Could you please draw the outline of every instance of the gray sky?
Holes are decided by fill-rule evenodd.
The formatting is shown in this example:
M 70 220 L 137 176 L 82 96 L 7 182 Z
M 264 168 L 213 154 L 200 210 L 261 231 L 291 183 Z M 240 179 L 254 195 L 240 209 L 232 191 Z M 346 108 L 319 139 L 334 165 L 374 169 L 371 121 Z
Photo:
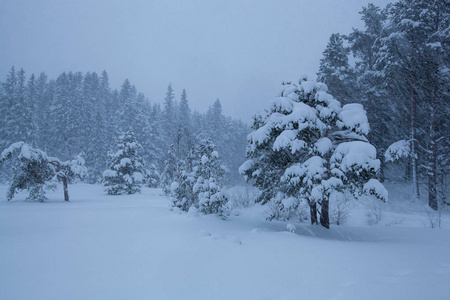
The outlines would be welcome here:
M 2 0 L 0 7 L 0 74 L 2 82 L 12 65 L 18 68 L 23 67 L 28 75 L 44 71 L 53 79 L 64 71 L 99 72 L 106 70 L 110 76 L 111 88 L 118 88 L 126 77 L 153 102 L 162 102 L 168 83 L 172 82 L 178 99 L 184 87 L 192 108 L 203 111 L 217 98 L 221 100 L 224 113 L 248 121 L 252 114 L 263 109 L 278 91 L 282 81 L 297 80 L 303 73 L 314 78 L 319 66 L 319 60 L 331 33 L 349 33 L 352 27 L 362 27 L 362 22 L 358 13 L 370 1 L 382 7 L 391 0 L 339 0 L 253 1 L 247 0 L 205 1 L 181 1 L 177 0 L 151 1 L 76 0 L 72 1 Z

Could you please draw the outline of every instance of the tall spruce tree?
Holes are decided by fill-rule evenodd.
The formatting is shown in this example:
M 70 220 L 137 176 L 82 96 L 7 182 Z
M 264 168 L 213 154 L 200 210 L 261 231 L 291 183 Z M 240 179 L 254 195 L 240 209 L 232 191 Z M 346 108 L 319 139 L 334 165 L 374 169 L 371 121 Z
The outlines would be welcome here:
M 349 48 L 344 46 L 344 39 L 340 34 L 336 33 L 330 36 L 329 41 L 323 53 L 323 57 L 320 61 L 319 73 L 317 73 L 318 81 L 325 83 L 329 88 L 331 93 L 338 99 L 344 103 L 348 103 L 353 101 L 355 97 L 354 98 L 355 75 L 353 70 L 350 66 L 348 60 Z

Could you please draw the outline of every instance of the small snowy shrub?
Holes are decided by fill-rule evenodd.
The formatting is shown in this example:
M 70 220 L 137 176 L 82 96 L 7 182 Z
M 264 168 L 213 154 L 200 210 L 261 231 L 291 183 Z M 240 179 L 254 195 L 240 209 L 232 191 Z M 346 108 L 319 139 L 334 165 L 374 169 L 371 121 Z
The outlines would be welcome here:
M 442 226 L 443 220 L 445 215 L 443 214 L 447 207 L 443 205 L 445 203 L 440 202 L 437 210 L 434 210 L 427 206 L 425 207 L 424 205 L 424 209 L 426 213 L 427 219 L 427 223 L 424 227 L 435 228 L 441 228 Z
M 364 203 L 365 209 L 365 214 L 367 221 L 368 225 L 373 225 L 377 224 L 382 220 L 385 208 L 385 203 L 372 198 L 370 198 Z
M 330 195 L 330 221 L 335 224 L 338 225 L 344 224 L 348 218 L 353 207 L 352 199 L 353 199 L 352 195 L 348 192 L 341 193 L 335 192 Z
M 258 190 L 253 187 L 246 184 L 247 185 L 241 186 L 237 186 L 227 190 L 226 193 L 229 200 L 227 205 L 229 209 L 242 208 L 250 207 L 254 204 L 258 195 Z
M 296 229 L 295 225 L 294 225 L 290 223 L 288 223 L 286 227 L 287 228 L 287 232 L 288 231 L 291 233 L 295 233 Z

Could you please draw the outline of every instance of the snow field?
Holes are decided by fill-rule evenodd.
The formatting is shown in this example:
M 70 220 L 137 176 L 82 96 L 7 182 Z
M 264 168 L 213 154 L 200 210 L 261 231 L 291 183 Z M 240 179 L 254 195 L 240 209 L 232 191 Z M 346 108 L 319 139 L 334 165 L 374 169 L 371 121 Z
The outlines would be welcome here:
M 395 202 L 396 191 L 392 192 L 383 221 L 373 226 L 366 225 L 362 205 L 355 207 L 348 222 L 342 226 L 332 225 L 331 230 L 290 221 L 295 228 L 295 234 L 287 231 L 288 222 L 269 222 L 264 219 L 264 207 L 256 206 L 238 211 L 225 220 L 213 215 L 206 216 L 195 212 L 183 213 L 169 210 L 169 200 L 164 197 L 161 190 L 144 188 L 141 194 L 128 196 L 107 196 L 100 185 L 69 185 L 71 203 L 62 202 L 62 191 L 51 192 L 47 203 L 24 202 L 25 194 L 16 195 L 13 202 L 6 202 L 6 186 L 0 186 L 0 299 L 284 299 L 445 299 L 450 293 L 450 236 L 448 228 L 438 229 L 425 228 L 427 217 L 412 205 L 405 213 L 399 213 L 400 201 Z

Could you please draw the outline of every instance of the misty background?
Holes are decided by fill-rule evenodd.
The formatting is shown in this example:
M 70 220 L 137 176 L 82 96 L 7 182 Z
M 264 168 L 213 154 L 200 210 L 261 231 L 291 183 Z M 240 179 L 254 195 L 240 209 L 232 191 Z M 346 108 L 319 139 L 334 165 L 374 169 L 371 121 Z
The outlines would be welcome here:
M 185 87 L 192 108 L 203 112 L 219 97 L 225 114 L 249 122 L 252 115 L 266 106 L 267 102 L 274 96 L 282 81 L 296 80 L 304 73 L 314 80 L 320 59 L 331 34 L 337 32 L 348 34 L 353 27 L 363 27 L 359 12 L 369 1 L 359 0 L 335 1 L 331 0 L 307 1 L 89 1 L 27 1 L 7 0 L 2 2 L 0 13 L 0 74 L 7 74 L 11 67 L 24 68 L 28 75 L 45 71 L 51 79 L 66 71 L 95 72 L 108 71 L 112 88 L 119 88 L 126 77 L 153 103 L 163 101 L 167 86 L 171 81 L 177 98 Z M 371 1 L 377 6 L 384 6 L 390 1 L 384 0 Z

